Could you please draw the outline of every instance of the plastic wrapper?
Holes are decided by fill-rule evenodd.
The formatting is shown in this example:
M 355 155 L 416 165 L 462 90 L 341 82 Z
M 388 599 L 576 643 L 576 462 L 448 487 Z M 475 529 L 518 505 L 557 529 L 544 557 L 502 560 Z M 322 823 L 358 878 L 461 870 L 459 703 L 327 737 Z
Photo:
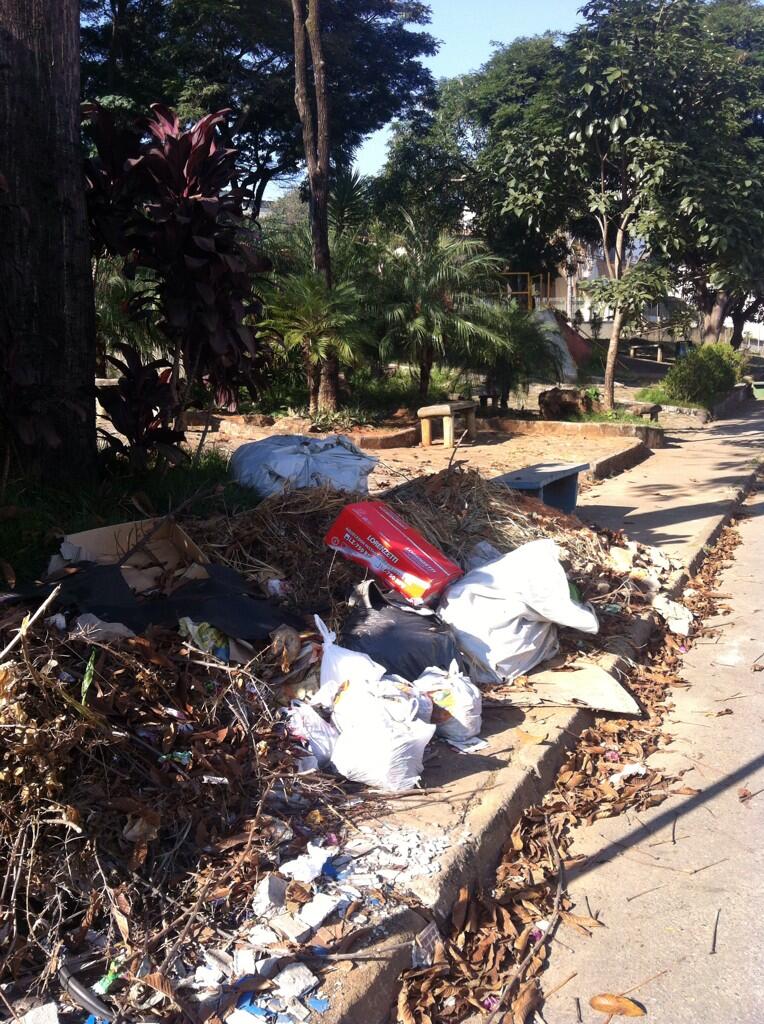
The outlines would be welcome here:
M 372 580 L 357 587 L 351 599 L 351 611 L 343 626 L 340 640 L 343 647 L 366 654 L 392 674 L 411 680 L 415 679 L 428 668 L 434 666 L 447 670 L 454 660 L 460 660 L 457 644 L 450 628 L 439 620 L 430 610 L 405 608 L 386 599 Z

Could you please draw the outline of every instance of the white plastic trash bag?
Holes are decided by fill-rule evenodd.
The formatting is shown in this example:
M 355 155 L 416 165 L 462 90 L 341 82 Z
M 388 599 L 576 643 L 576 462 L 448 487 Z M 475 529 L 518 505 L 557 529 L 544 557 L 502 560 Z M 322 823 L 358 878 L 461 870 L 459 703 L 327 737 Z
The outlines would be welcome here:
M 594 610 L 571 600 L 568 580 L 560 563 L 558 546 L 551 540 L 538 540 L 529 543 L 478 569 L 474 570 L 454 583 L 446 592 L 438 610 L 439 617 L 452 627 L 462 648 L 474 663 L 473 679 L 479 682 L 500 679 L 510 680 L 529 671 L 538 664 L 556 654 L 558 650 L 556 623 L 588 633 L 597 633 L 599 626 Z
M 375 694 L 362 682 L 352 682 L 343 687 L 343 693 L 338 696 L 337 708 L 333 719 L 341 731 L 332 754 L 332 762 L 336 770 L 347 779 L 392 792 L 413 788 L 422 776 L 424 751 L 435 731 L 435 726 L 417 718 L 418 708 L 416 700 L 387 699 Z
M 302 702 L 293 702 L 288 712 L 287 719 L 287 727 L 290 735 L 306 743 L 311 753 L 315 757 L 319 767 L 324 767 L 330 762 L 335 744 L 339 734 L 337 729 L 332 722 L 324 720 L 313 707 Z
M 432 720 L 436 726 L 436 733 L 445 739 L 460 742 L 469 740 L 479 735 L 482 722 L 482 696 L 477 686 L 461 673 L 455 660 L 447 672 L 435 667 L 426 670 L 414 683 L 415 687 L 432 700 Z
M 404 723 L 416 718 L 430 724 L 434 704 L 425 692 L 418 692 L 414 685 L 404 680 L 388 676 L 379 681 L 358 679 L 342 683 L 334 691 L 332 710 L 332 720 L 341 732 L 353 727 L 359 716 L 368 709 L 368 696 L 372 697 L 383 705 L 387 714 L 396 721 Z
M 336 644 L 336 634 L 328 628 L 318 615 L 314 615 L 314 620 L 318 631 L 322 637 L 323 647 L 320 671 L 320 688 L 313 698 L 311 703 L 326 707 L 332 707 L 339 685 L 352 680 L 370 683 L 380 680 L 385 674 L 385 668 L 363 653 L 349 650 Z
M 345 435 L 333 435 L 323 438 L 294 435 L 278 435 L 240 446 L 234 453 L 228 466 L 236 482 L 252 488 L 264 497 L 282 492 L 287 486 L 298 489 L 327 485 L 350 492 L 368 493 L 368 476 L 376 466 L 377 460 L 363 453 Z

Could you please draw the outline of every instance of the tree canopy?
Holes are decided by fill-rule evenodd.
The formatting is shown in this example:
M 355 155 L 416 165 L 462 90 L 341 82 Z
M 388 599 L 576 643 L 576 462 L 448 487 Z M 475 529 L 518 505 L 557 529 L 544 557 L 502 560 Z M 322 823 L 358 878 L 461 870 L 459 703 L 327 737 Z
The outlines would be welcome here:
M 82 0 L 82 97 L 125 111 L 143 110 L 156 101 L 173 107 L 184 121 L 194 120 L 213 109 L 232 108 L 232 134 L 247 173 L 247 182 L 256 210 L 269 181 L 298 172 L 304 159 L 300 129 L 294 105 L 294 81 L 292 19 L 290 5 L 275 0 Z M 331 151 L 335 165 L 347 164 L 365 136 L 416 106 L 433 88 L 432 76 L 419 59 L 435 52 L 437 43 L 424 29 L 429 20 L 429 6 L 416 0 L 323 0 L 322 31 L 328 90 L 331 97 Z

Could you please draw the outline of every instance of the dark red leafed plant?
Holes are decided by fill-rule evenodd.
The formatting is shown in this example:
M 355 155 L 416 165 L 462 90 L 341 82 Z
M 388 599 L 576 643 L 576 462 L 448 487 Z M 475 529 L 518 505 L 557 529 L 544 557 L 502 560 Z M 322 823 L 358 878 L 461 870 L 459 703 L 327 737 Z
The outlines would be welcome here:
M 108 357 L 109 361 L 120 370 L 121 375 L 116 385 L 97 388 L 98 399 L 114 428 L 123 438 L 101 428 L 100 433 L 112 450 L 124 455 L 138 468 L 144 468 L 153 454 L 162 454 L 171 462 L 179 462 L 186 457 L 178 446 L 185 438 L 183 431 L 172 429 L 169 425 L 176 411 L 170 380 L 171 364 L 165 360 L 155 360 L 144 363 L 138 350 L 127 344 L 118 344 L 117 348 L 123 358 Z
M 204 380 L 218 401 L 231 402 L 240 381 L 255 387 L 265 364 L 265 351 L 253 328 L 261 309 L 254 294 L 255 278 L 270 267 L 268 261 L 256 251 L 256 239 L 242 224 L 242 192 L 236 183 L 236 150 L 223 145 L 219 131 L 229 111 L 223 110 L 207 116 L 185 131 L 174 112 L 156 103 L 143 127 L 150 137 L 116 127 L 108 112 L 94 105 L 86 109 L 92 125 L 96 155 L 86 166 L 91 224 L 95 245 L 122 256 L 127 277 L 143 271 L 153 280 L 161 327 L 175 355 L 171 385 L 178 398 L 178 374 L 182 365 L 188 387 Z

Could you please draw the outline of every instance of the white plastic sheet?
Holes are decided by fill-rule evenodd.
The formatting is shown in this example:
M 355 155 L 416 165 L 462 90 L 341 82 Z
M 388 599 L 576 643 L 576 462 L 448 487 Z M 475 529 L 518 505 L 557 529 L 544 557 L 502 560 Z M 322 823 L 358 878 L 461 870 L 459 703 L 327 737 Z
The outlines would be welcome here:
M 229 467 L 234 478 L 238 483 L 252 488 L 264 497 L 281 492 L 288 486 L 297 489 L 329 485 L 339 490 L 366 494 L 368 490 L 368 476 L 376 466 L 377 460 L 365 454 L 344 435 L 333 435 L 323 438 L 295 435 L 278 435 L 241 445 L 233 454 Z
M 439 616 L 452 627 L 464 652 L 473 662 L 473 678 L 476 682 L 514 679 L 556 654 L 558 650 L 556 623 L 588 633 L 597 633 L 599 626 L 594 610 L 571 600 L 568 580 L 560 563 L 557 545 L 551 539 L 531 542 L 472 572 L 456 582 L 447 590 L 438 610 Z

